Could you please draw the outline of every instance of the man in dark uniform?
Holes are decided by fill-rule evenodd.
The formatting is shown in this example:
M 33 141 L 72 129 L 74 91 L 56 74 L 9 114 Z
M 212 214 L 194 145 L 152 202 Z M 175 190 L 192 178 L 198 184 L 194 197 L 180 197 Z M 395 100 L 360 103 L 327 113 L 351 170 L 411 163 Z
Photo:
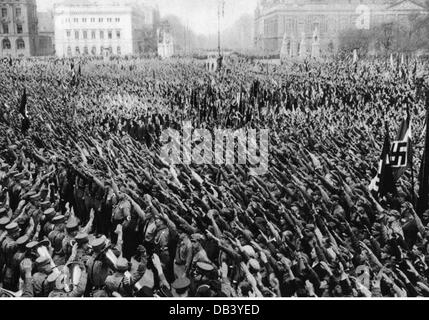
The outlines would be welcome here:
M 177 279 L 172 283 L 172 293 L 174 297 L 179 298 L 189 297 L 189 291 L 191 283 L 190 280 L 186 277 L 182 277 Z
M 161 217 L 156 217 L 155 221 L 157 229 L 154 240 L 155 247 L 154 251 L 159 257 L 167 279 L 170 283 L 174 281 L 174 271 L 173 262 L 170 257 L 175 255 L 176 247 L 172 245 L 174 242 L 177 246 L 177 241 L 175 242 L 174 241 L 178 236 L 177 229 L 174 223 L 165 215 L 165 214 Z
M 17 287 L 19 287 L 20 267 L 21 263 L 24 259 L 26 256 L 27 248 L 26 250 L 26 245 L 29 241 L 29 237 L 25 235 L 16 240 L 17 248 L 17 250 L 12 259 L 12 282 L 16 284 Z
M 7 217 L 4 217 L 0 218 L 0 283 L 2 283 L 3 277 L 3 271 L 2 273 L 5 264 L 5 260 L 6 258 L 4 253 L 2 249 L 2 244 L 7 235 L 6 226 L 10 223 L 10 219 Z
M 111 296 L 116 293 L 123 297 L 131 297 L 133 293 L 133 287 L 134 283 L 129 272 L 129 262 L 124 258 L 119 258 L 116 264 L 115 269 L 115 273 L 107 277 L 105 281 L 106 289 L 107 293 Z
M 85 220 L 85 216 L 86 218 L 88 216 L 85 204 L 85 192 L 86 182 L 82 176 L 76 175 L 75 183 L 74 196 L 76 208 L 76 213 L 77 217 L 81 220 Z
M 17 208 L 19 203 L 20 197 L 22 190 L 21 184 L 19 183 L 19 179 L 23 178 L 23 174 L 19 173 L 18 173 L 13 176 L 13 178 L 9 179 L 8 188 L 9 195 L 10 201 L 10 207 L 14 212 Z
M 75 259 L 76 262 L 80 262 L 84 264 L 86 267 L 88 260 L 92 254 L 93 253 L 91 248 L 89 245 L 89 237 L 87 233 L 80 232 L 76 235 L 75 240 L 77 244 L 77 251 Z
M 217 281 L 219 277 L 218 271 L 215 268 L 212 263 L 203 262 L 199 261 L 193 267 L 191 271 L 191 292 L 195 294 L 200 286 L 208 285 L 210 289 L 212 283 Z
M 76 236 L 80 233 L 86 234 L 86 238 L 88 238 L 87 234 L 91 231 L 94 219 L 94 211 L 92 208 L 90 214 L 90 219 L 85 227 L 81 229 L 78 221 L 76 217 L 70 217 L 66 225 L 66 235 L 63 241 L 63 252 L 65 253 L 66 259 L 70 259 L 69 258 L 72 252 L 73 243 L 76 241 Z
M 98 296 L 100 293 L 100 291 L 104 291 L 105 281 L 108 276 L 113 273 L 113 268 L 114 264 L 110 255 L 113 253 L 109 249 L 107 241 L 104 236 L 96 239 L 91 242 L 91 246 L 94 251 L 93 255 L 88 259 L 87 264 L 88 280 L 89 282 L 88 287 L 92 295 Z
M 58 165 L 58 172 L 57 176 L 58 182 L 58 187 L 61 201 L 60 206 L 61 209 L 64 209 L 66 203 L 72 203 L 73 199 L 73 181 L 71 176 L 66 167 L 64 163 L 60 161 Z
M 18 251 L 18 246 L 16 242 L 20 235 L 20 230 L 18 225 L 15 221 L 6 226 L 7 234 L 1 245 L 1 250 L 4 255 L 5 259 L 5 266 L 3 272 L 3 287 L 7 290 L 15 292 L 18 291 L 18 285 L 14 279 L 13 268 L 13 255 Z
M 66 233 L 64 238 L 62 242 L 62 248 L 63 252 L 65 255 L 65 259 L 69 258 L 72 252 L 72 245 L 75 241 L 75 237 L 77 234 L 79 230 L 79 225 L 77 219 L 73 217 L 71 217 L 67 223 L 66 226 Z
M 63 251 L 63 241 L 65 237 L 65 216 L 60 215 L 53 218 L 52 222 L 54 225 L 54 230 L 49 233 L 48 238 L 53 248 L 53 260 L 56 266 L 65 265 L 65 255 Z
M 55 216 L 56 214 L 55 209 L 51 208 L 47 209 L 46 209 L 43 214 L 43 221 L 41 222 L 42 226 L 42 229 L 40 235 L 41 238 L 46 237 L 54 230 L 55 226 L 52 222 L 52 220 Z
M 49 258 L 45 257 L 38 257 L 35 262 L 36 271 L 33 275 L 33 289 L 35 297 L 47 297 L 49 293 L 48 276 L 52 274 L 52 267 Z

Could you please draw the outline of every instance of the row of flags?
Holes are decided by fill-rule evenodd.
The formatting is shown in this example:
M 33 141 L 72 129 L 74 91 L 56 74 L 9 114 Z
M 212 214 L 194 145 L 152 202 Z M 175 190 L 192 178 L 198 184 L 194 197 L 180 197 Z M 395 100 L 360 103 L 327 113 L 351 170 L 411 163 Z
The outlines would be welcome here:
M 417 73 L 417 61 L 414 61 L 414 65 L 412 71 L 411 69 L 409 55 L 401 54 L 402 55 L 397 54 L 395 58 L 392 52 L 389 59 L 391 70 L 398 72 L 400 76 L 405 79 L 408 77 L 416 77 Z M 353 52 L 352 65 L 356 66 L 355 67 L 355 73 L 357 73 L 357 68 L 359 57 L 357 49 L 354 49 Z
M 374 194 L 380 198 L 384 198 L 388 194 L 396 194 L 396 184 L 409 167 L 412 171 L 412 188 L 411 192 L 414 202 L 414 184 L 413 161 L 413 149 L 412 122 L 409 110 L 407 107 L 407 117 L 402 122 L 395 140 L 391 143 L 387 121 L 385 124 L 385 138 L 381 155 L 378 166 L 376 175 L 369 185 L 369 190 Z M 424 152 L 419 175 L 419 196 L 416 204 L 418 214 L 424 213 L 429 207 L 429 158 L 426 156 L 429 155 L 429 126 L 425 126 L 425 132 L 426 139 Z M 429 90 L 426 94 L 427 118 L 429 122 Z

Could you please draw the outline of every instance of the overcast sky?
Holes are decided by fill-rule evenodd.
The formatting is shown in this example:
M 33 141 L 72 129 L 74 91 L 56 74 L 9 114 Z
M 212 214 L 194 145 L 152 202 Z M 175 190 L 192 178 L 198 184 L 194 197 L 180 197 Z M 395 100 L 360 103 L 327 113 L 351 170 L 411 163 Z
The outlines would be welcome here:
M 197 33 L 206 34 L 215 33 L 217 30 L 217 6 L 218 0 L 148 0 L 153 3 L 158 3 L 160 10 L 162 16 L 173 14 L 178 16 L 185 24 L 188 23 L 191 28 Z M 256 6 L 257 0 L 225 0 L 225 16 L 222 25 L 225 28 L 231 25 L 243 14 L 247 13 L 252 14 Z M 44 11 L 52 7 L 55 1 L 56 0 L 37 0 L 39 11 Z M 141 2 L 145 0 L 137 0 Z

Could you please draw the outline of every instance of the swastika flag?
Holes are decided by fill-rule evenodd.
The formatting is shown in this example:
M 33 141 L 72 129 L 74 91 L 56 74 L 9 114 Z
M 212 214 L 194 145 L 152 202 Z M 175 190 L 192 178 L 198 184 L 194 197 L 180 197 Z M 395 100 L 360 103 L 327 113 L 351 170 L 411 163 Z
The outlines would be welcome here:
M 371 182 L 368 189 L 380 197 L 383 197 L 389 193 L 395 194 L 396 188 L 391 165 L 390 160 L 390 155 L 391 145 L 390 141 L 389 132 L 386 123 L 386 134 L 382 152 L 378 166 L 377 174 Z
M 409 116 L 407 116 L 407 119 L 402 121 L 397 137 L 396 141 L 392 142 L 390 153 L 390 163 L 393 170 L 395 181 L 398 181 L 400 177 L 404 174 L 407 169 L 412 163 L 412 130 L 411 121 Z

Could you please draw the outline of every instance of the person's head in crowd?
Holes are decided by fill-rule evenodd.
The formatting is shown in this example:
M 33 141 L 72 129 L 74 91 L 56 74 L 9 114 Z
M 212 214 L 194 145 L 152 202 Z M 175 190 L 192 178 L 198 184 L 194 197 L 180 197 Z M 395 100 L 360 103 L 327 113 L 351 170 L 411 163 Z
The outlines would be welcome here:
M 191 284 L 191 281 L 186 277 L 176 279 L 171 285 L 172 289 L 172 293 L 174 297 L 179 298 L 184 298 L 189 296 L 189 292 Z
M 78 232 L 74 238 L 74 239 L 76 242 L 79 249 L 82 249 L 87 252 L 91 251 L 92 249 L 90 246 L 89 241 L 89 237 L 87 233 L 83 232 Z
M 13 239 L 16 240 L 19 238 L 21 230 L 20 231 L 19 225 L 15 222 L 13 222 L 6 225 L 5 230 L 7 231 L 7 235 Z
M 205 241 L 205 237 L 201 234 L 194 233 L 196 234 L 192 234 L 191 237 L 192 249 L 194 254 L 202 250 L 204 250 L 203 247 L 203 242 Z
M 70 217 L 66 224 L 66 231 L 68 235 L 74 238 L 75 238 L 79 231 L 79 224 L 76 218 L 74 217 Z

